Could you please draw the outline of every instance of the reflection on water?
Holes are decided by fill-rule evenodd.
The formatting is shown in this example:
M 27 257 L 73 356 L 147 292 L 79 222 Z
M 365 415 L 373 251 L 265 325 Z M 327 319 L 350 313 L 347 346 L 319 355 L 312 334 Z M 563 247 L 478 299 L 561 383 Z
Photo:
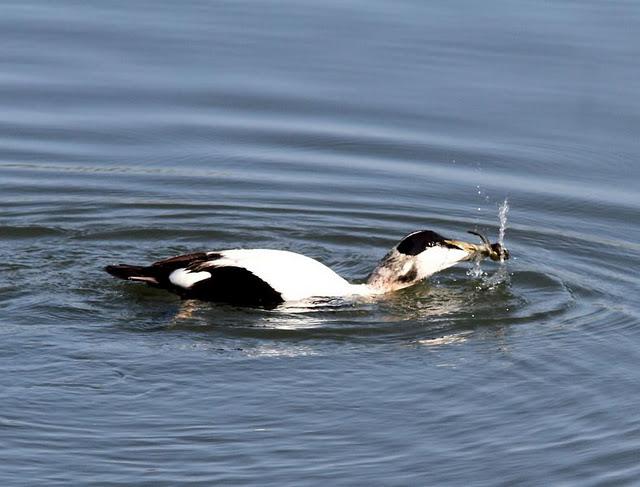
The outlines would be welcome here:
M 464 332 L 466 333 L 461 333 L 441 336 L 443 337 L 417 340 L 419 341 L 415 342 L 421 345 L 432 346 L 452 345 L 451 344 L 461 343 L 466 342 L 471 332 Z

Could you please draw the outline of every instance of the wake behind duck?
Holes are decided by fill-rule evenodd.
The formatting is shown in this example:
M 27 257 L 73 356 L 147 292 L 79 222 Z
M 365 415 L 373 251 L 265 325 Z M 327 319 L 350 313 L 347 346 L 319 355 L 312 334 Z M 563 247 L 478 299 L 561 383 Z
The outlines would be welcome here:
M 374 296 L 409 287 L 442 270 L 464 261 L 476 260 L 488 257 L 495 261 L 508 260 L 509 252 L 499 243 L 492 244 L 482 235 L 475 232 L 469 232 L 480 237 L 483 244 L 474 244 L 446 238 L 431 230 L 420 230 L 407 235 L 385 255 L 364 284 L 351 284 L 328 267 L 315 259 L 290 251 L 263 249 L 237 249 L 186 254 L 159 261 L 147 266 L 121 264 L 104 267 L 109 274 L 122 279 L 140 282 L 175 293 L 185 299 L 195 299 L 243 306 L 276 307 L 281 303 L 323 297 Z

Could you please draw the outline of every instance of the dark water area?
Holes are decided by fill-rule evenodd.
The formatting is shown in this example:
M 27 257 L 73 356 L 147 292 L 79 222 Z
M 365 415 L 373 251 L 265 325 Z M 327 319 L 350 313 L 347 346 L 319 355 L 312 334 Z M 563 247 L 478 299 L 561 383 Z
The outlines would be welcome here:
M 0 12 L 0 478 L 3 485 L 629 485 L 640 483 L 640 284 L 640 144 L 640 5 L 631 1 L 341 2 L 95 2 L 2 1 Z M 432 229 L 457 239 L 473 228 L 498 235 L 498 205 L 507 197 L 510 205 L 506 244 L 512 254 L 508 281 L 486 285 L 497 265 L 484 262 L 481 277 L 467 264 L 442 272 L 425 283 L 370 302 L 327 303 L 313 308 L 260 310 L 206 304 L 185 306 L 173 295 L 112 279 L 101 268 L 113 262 L 143 263 L 184 252 L 242 247 L 290 249 L 317 258 L 351 281 L 362 280 L 398 238 L 416 229 Z

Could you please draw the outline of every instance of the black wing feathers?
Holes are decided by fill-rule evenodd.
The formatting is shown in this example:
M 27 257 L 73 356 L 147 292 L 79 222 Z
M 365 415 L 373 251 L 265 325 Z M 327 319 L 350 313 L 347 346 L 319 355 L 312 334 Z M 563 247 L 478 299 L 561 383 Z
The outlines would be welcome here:
M 244 268 L 231 266 L 218 267 L 210 266 L 205 269 L 210 273 L 211 277 L 195 283 L 190 289 L 182 291 L 181 295 L 186 298 L 226 303 L 234 305 L 249 306 L 258 306 L 268 308 L 272 308 L 284 302 L 281 295 L 263 280 Z
M 149 266 L 137 266 L 124 264 L 106 266 L 105 270 L 110 274 L 121 279 L 145 282 L 151 286 L 163 288 L 171 291 L 186 299 L 196 299 L 242 306 L 255 306 L 267 308 L 273 308 L 284 302 L 280 293 L 276 291 L 266 282 L 244 268 L 235 266 L 216 266 L 214 261 L 223 257 L 221 253 L 208 253 L 201 252 L 181 255 L 155 262 Z M 172 284 L 169 280 L 169 275 L 176 270 L 183 268 L 193 272 L 206 271 L 212 276 L 197 282 L 187 289 Z

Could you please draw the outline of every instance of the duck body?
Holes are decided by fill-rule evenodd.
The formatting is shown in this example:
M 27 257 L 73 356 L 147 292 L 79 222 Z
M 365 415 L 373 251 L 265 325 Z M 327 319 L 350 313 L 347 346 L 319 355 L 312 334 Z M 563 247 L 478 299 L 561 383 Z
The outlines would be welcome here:
M 226 303 L 235 305 L 273 308 L 285 302 L 298 301 L 319 297 L 373 296 L 410 286 L 439 271 L 460 262 L 482 254 L 484 247 L 445 238 L 433 231 L 425 230 L 410 234 L 399 242 L 382 260 L 370 275 L 366 284 L 351 284 L 328 267 L 315 259 L 290 251 L 266 249 L 237 249 L 186 254 L 158 261 L 147 266 L 121 264 L 108 266 L 104 269 L 110 274 L 121 279 L 140 282 L 176 293 L 183 298 Z
M 154 287 L 164 288 L 177 294 L 186 299 L 196 299 L 242 305 L 272 307 L 287 301 L 298 301 L 313 297 L 336 297 L 373 294 L 367 286 L 351 284 L 321 262 L 301 254 L 289 251 L 268 249 L 234 249 L 228 250 L 187 254 L 159 261 L 147 266 L 114 265 L 106 267 L 106 271 L 113 275 L 127 280 L 143 282 Z

